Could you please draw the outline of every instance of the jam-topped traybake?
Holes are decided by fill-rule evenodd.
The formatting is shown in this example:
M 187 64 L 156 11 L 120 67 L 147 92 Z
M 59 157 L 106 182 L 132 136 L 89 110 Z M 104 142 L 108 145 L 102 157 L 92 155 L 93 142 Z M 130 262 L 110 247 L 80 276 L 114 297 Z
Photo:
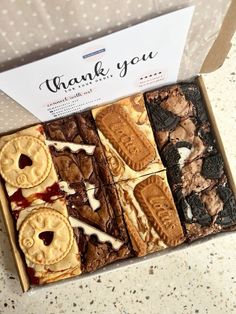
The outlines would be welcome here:
M 191 241 L 209 234 L 233 229 L 236 224 L 236 202 L 225 175 L 223 160 L 217 146 L 200 92 L 196 84 L 186 83 L 159 89 L 145 94 L 146 105 L 142 93 L 92 110 L 37 125 L 0 138 L 0 170 L 17 232 L 16 241 L 21 249 L 30 283 L 34 285 L 47 283 L 93 271 L 117 260 L 146 255 L 166 248 L 178 246 L 186 240 Z

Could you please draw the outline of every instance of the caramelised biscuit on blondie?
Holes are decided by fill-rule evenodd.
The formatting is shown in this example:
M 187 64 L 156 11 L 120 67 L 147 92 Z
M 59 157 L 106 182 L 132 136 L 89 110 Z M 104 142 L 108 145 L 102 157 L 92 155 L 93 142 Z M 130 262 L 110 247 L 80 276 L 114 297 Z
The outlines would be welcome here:
M 125 98 L 114 103 L 93 109 L 92 112 L 98 131 L 99 136 L 103 145 L 104 149 L 113 178 L 114 182 L 118 182 L 123 180 L 134 179 L 147 174 L 160 171 L 164 169 L 157 150 L 152 130 L 145 106 L 143 96 L 141 93 L 133 96 Z
M 184 234 L 175 205 L 167 180 L 165 171 L 154 173 L 134 179 L 118 182 L 116 186 L 121 204 L 123 208 L 125 220 L 127 227 L 135 253 L 139 256 L 143 256 L 169 247 L 174 247 L 182 243 L 185 239 Z

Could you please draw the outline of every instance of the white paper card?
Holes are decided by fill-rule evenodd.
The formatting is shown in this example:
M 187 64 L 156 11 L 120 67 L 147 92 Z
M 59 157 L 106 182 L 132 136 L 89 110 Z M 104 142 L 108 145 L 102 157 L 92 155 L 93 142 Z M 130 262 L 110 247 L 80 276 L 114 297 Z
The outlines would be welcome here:
M 170 13 L 90 42 L 29 64 L 4 72 L 0 74 L 0 88 L 7 94 L 41 120 L 45 121 L 90 108 L 103 103 L 107 103 L 126 96 L 162 85 L 176 82 L 187 35 L 191 21 L 194 8 L 189 7 L 184 9 Z

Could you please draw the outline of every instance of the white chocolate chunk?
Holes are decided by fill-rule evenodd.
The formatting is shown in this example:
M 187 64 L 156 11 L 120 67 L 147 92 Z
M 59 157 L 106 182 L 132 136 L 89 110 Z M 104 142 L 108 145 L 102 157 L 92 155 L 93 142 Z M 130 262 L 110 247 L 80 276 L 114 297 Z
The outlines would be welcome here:
M 85 234 L 90 235 L 96 235 L 100 242 L 105 243 L 103 242 L 107 242 L 111 243 L 111 244 L 115 250 L 119 250 L 120 248 L 123 244 L 123 242 L 119 240 L 96 228 L 78 219 L 74 218 L 70 216 L 69 219 L 70 222 L 72 227 L 75 228 L 81 228 L 83 229 Z
M 96 211 L 99 207 L 100 209 L 101 204 L 100 201 L 95 198 L 95 185 L 91 184 L 87 182 L 85 182 L 85 187 L 87 191 L 88 200 L 91 207 L 93 211 Z
M 47 140 L 45 141 L 48 146 L 54 146 L 57 151 L 61 151 L 65 149 L 66 148 L 68 148 L 72 151 L 70 152 L 76 153 L 80 151 L 80 150 L 84 150 L 88 155 L 93 155 L 94 151 L 96 147 L 95 145 L 79 144 L 69 142 L 55 141 Z
M 76 192 L 74 189 L 70 188 L 68 182 L 64 181 L 60 181 L 62 182 L 59 182 L 59 185 L 60 189 L 69 195 L 75 194 Z
M 189 220 L 192 220 L 193 216 L 191 208 L 191 207 L 188 203 L 187 208 L 187 209 L 186 213 Z
M 179 161 L 180 166 L 183 166 L 185 162 L 189 156 L 191 152 L 191 150 L 189 148 L 185 147 L 181 147 L 177 149 L 179 150 L 178 151 L 181 157 Z

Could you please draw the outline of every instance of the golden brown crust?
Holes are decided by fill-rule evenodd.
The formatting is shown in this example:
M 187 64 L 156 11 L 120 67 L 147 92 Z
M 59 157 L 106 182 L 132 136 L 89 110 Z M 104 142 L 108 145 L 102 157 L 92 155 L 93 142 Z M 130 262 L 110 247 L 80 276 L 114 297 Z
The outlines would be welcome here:
M 176 246 L 184 241 L 184 235 L 174 203 L 169 191 L 168 188 L 160 177 L 156 175 L 153 175 L 139 183 L 137 185 L 134 190 L 134 194 L 137 200 L 141 206 L 146 215 L 148 219 L 154 226 L 157 230 L 160 236 L 165 243 L 170 246 Z
M 150 163 L 155 159 L 156 155 L 155 149 L 149 141 L 144 135 L 136 126 L 135 124 L 125 111 L 120 104 L 114 105 L 106 107 L 101 111 L 98 114 L 95 119 L 98 127 L 105 136 L 107 137 L 119 154 L 124 160 L 129 167 L 136 171 L 141 171 Z
M 15 187 L 22 188 L 30 188 L 39 185 L 48 175 L 50 171 L 52 163 L 50 154 L 48 149 L 44 143 L 36 137 L 23 135 L 14 138 L 7 142 L 3 147 L 0 153 L 0 172 L 5 181 Z M 32 166 L 27 166 L 21 169 L 19 165 L 19 160 L 22 155 L 26 155 L 32 162 Z
M 137 251 L 137 255 L 140 256 L 145 256 L 148 252 L 147 248 L 147 244 L 142 240 L 138 231 L 133 224 L 129 217 L 127 213 L 124 213 L 124 216 L 128 232 L 130 236 L 133 248 L 136 253 Z
M 36 264 L 47 265 L 51 265 L 56 263 L 63 259 L 69 252 L 73 244 L 73 230 L 68 221 L 66 217 L 61 214 L 53 209 L 44 207 L 45 208 L 40 208 L 35 212 L 27 216 L 21 225 L 19 232 L 19 244 L 27 259 Z M 53 232 L 53 238 L 50 244 L 46 245 L 42 239 L 41 241 L 40 235 L 44 232 Z
M 61 280 L 69 278 L 80 275 L 81 273 L 81 269 L 80 265 L 73 268 L 68 269 L 59 271 L 57 272 L 49 272 L 45 274 L 44 274 L 40 277 L 39 278 L 39 284 L 43 284 L 50 283 Z

